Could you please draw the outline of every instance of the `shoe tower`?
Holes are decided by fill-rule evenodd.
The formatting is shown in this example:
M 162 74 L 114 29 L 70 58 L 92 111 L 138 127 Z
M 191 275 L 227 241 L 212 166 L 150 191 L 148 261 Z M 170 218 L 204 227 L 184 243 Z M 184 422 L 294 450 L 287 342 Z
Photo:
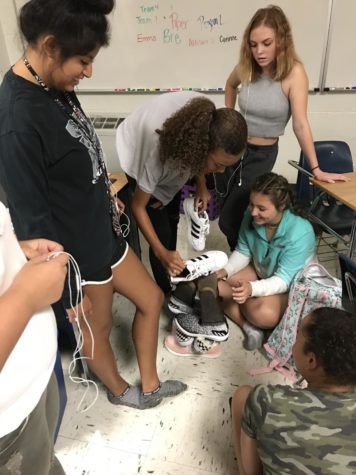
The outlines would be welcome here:
M 219 343 L 227 340 L 229 335 L 228 326 L 226 320 L 217 324 L 201 324 L 200 319 L 199 299 L 195 300 L 194 308 L 181 301 L 172 294 L 167 306 L 174 315 L 172 327 L 172 334 L 165 341 L 165 346 L 171 353 L 182 356 L 204 356 L 212 358 L 219 356 L 220 352 Z M 189 282 L 216 272 L 225 266 L 228 260 L 226 253 L 219 251 L 208 251 L 186 261 L 186 267 L 182 273 L 177 276 L 171 277 L 171 283 L 176 286 L 183 282 Z M 206 211 L 198 212 L 194 207 L 194 197 L 184 199 L 183 208 L 187 221 L 188 241 L 194 250 L 201 251 L 205 250 L 206 238 L 210 229 L 209 219 Z

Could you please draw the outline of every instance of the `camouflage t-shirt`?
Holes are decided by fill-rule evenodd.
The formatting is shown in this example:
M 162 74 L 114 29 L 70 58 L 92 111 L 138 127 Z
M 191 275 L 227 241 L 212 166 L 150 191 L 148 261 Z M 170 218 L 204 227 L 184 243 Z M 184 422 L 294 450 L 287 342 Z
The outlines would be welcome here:
M 301 474 L 306 475 L 356 475 L 356 392 L 350 393 L 328 393 L 314 389 L 295 389 L 288 386 L 278 385 L 258 385 L 251 392 L 247 400 L 242 420 L 242 427 L 246 434 L 257 441 L 258 452 L 264 467 L 264 473 L 268 475 Z

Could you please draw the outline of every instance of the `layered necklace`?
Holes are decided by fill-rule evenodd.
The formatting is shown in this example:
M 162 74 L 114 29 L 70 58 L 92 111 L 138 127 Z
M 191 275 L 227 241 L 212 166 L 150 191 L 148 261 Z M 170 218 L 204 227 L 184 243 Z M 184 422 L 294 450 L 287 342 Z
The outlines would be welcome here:
M 26 57 L 23 57 L 24 64 L 39 85 L 48 93 L 50 97 L 64 114 L 69 118 L 72 119 L 92 146 L 98 159 L 98 166 L 99 172 L 103 175 L 109 199 L 109 210 L 111 217 L 113 229 L 116 235 L 121 235 L 120 219 L 119 214 L 115 200 L 111 193 L 111 184 L 108 175 L 104 159 L 103 151 L 93 125 L 91 121 L 86 116 L 82 110 L 74 102 L 68 92 L 63 92 L 64 101 L 59 97 L 52 94 L 50 89 L 40 77 L 31 65 Z M 97 182 L 99 178 L 95 176 L 93 183 Z

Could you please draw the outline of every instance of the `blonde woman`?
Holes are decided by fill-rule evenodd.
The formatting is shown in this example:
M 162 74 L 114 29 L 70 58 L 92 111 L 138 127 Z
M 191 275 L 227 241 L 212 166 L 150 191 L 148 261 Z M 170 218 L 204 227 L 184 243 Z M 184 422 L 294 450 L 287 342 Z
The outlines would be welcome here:
M 247 121 L 248 131 L 248 145 L 243 162 L 242 183 L 238 184 L 231 180 L 230 189 L 222 193 L 224 199 L 220 216 L 220 227 L 226 236 L 231 248 L 235 247 L 244 211 L 248 203 L 250 188 L 256 177 L 272 170 L 277 157 L 279 136 L 283 135 L 288 122 L 291 116 L 293 130 L 304 153 L 308 158 L 310 168 L 315 178 L 324 182 L 345 181 L 346 176 L 322 171 L 319 166 L 314 147 L 312 134 L 307 115 L 308 89 L 308 79 L 303 64 L 296 54 L 290 25 L 283 11 L 277 6 L 271 5 L 257 11 L 246 28 L 242 41 L 239 62 L 228 77 L 225 88 L 225 106 L 235 108 L 238 87 L 240 87 L 238 102 L 240 111 Z M 224 185 L 220 177 L 216 177 L 218 190 L 222 191 Z M 226 184 L 229 177 L 229 169 L 224 176 Z

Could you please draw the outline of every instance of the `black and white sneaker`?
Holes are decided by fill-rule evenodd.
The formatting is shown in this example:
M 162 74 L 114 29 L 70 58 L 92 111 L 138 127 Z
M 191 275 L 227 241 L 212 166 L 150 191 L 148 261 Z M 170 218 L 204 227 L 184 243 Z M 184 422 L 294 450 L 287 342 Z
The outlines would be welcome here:
M 179 345 L 184 347 L 192 344 L 194 340 L 194 338 L 189 336 L 182 332 L 177 328 L 175 330 L 175 334 L 176 340 Z
M 193 258 L 186 261 L 186 267 L 179 275 L 170 277 L 172 284 L 176 284 L 180 282 L 185 282 L 194 280 L 202 276 L 206 276 L 223 268 L 228 262 L 228 258 L 225 252 L 219 251 L 208 251 L 194 258 Z
M 229 329 L 226 319 L 225 321 L 215 325 L 211 324 L 206 324 L 202 325 L 198 316 L 194 314 L 184 314 L 177 316 L 174 320 L 177 330 L 189 337 L 204 337 L 213 341 L 222 342 L 227 340 L 229 336 Z
M 173 295 L 171 295 L 170 300 L 169 300 L 167 305 L 169 310 L 175 315 L 185 313 L 191 313 L 193 310 L 193 308 L 182 301 Z
M 206 237 L 210 231 L 209 217 L 206 211 L 199 212 L 195 210 L 194 203 L 194 197 L 187 197 L 183 202 L 183 207 L 185 215 L 187 219 L 188 241 L 195 251 L 203 251 L 205 248 Z
M 173 315 L 178 315 L 186 313 L 194 313 L 198 315 L 200 315 L 201 312 L 200 307 L 200 300 L 197 298 L 194 299 L 193 307 L 190 306 L 179 299 L 175 296 L 171 295 L 170 299 L 168 302 L 167 306 L 171 313 L 175 314 Z

